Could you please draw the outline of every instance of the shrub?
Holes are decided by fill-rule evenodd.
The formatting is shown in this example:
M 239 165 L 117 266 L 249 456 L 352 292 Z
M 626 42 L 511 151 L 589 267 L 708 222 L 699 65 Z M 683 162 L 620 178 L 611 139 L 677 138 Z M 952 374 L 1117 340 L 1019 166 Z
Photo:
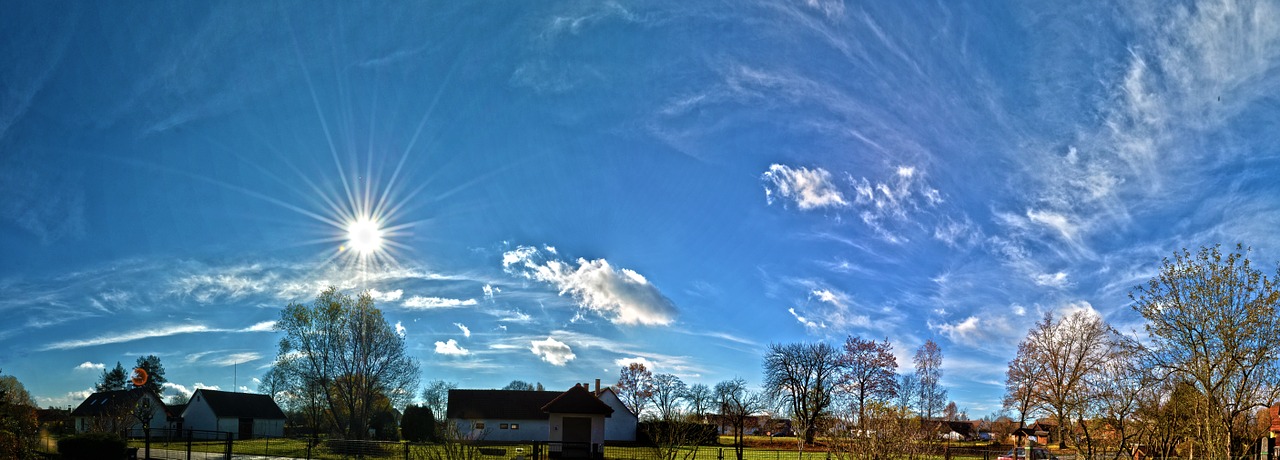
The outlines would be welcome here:
M 401 434 L 404 439 L 413 442 L 429 442 L 435 440 L 435 427 L 436 423 L 432 411 L 429 407 L 423 407 L 412 405 L 406 407 L 401 419 Z
M 115 457 L 120 458 L 125 457 L 126 441 L 114 434 L 108 433 L 87 433 L 64 438 L 58 441 L 58 449 L 64 460 L 90 460 Z M 117 455 L 110 455 L 111 452 L 117 452 Z

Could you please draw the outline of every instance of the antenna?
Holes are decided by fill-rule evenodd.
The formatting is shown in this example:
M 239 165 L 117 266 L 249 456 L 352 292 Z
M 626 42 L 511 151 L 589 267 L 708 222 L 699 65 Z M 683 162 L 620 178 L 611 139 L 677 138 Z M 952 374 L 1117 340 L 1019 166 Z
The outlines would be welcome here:
M 233 361 L 233 383 L 232 392 L 237 392 L 238 376 L 238 361 Z

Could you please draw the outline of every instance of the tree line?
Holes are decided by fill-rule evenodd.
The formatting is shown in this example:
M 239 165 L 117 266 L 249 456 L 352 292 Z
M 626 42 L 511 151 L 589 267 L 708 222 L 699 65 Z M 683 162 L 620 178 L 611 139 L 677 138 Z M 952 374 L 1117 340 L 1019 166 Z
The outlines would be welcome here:
M 1046 417 L 1054 422 L 1061 447 L 1074 447 L 1084 459 L 1131 457 L 1130 451 L 1139 444 L 1158 456 L 1202 456 L 1206 458 L 1237 458 L 1267 434 L 1270 418 L 1267 409 L 1280 395 L 1280 374 L 1277 365 L 1280 354 L 1280 315 L 1276 276 L 1268 276 L 1251 262 L 1248 249 L 1239 245 L 1225 253 L 1220 246 L 1202 247 L 1196 254 L 1184 249 L 1163 260 L 1155 277 L 1131 291 L 1132 309 L 1144 319 L 1143 334 L 1120 332 L 1093 311 L 1078 311 L 1059 317 L 1049 312 L 1027 332 L 1007 370 L 1004 407 L 1017 414 L 1020 425 L 1032 417 Z

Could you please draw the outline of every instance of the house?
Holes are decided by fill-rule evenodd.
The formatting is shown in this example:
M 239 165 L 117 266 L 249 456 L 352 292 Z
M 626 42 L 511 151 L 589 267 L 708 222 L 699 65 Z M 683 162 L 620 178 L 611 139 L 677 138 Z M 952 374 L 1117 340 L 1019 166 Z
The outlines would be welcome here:
M 587 442 L 599 445 L 607 441 L 634 441 L 637 417 L 624 407 L 616 394 L 611 388 L 599 389 L 597 380 L 597 390 L 593 392 L 584 384 L 577 385 L 565 392 L 501 390 L 450 390 L 446 417 L 461 435 L 469 438 L 499 441 L 544 441 Z
M 167 413 L 168 409 L 158 396 L 142 387 L 129 390 L 117 390 L 94 393 L 70 413 L 76 433 L 97 432 L 119 433 L 126 430 L 129 436 L 141 436 L 143 428 L 142 418 L 147 418 L 147 414 L 140 409 L 149 406 L 149 424 L 152 429 L 170 428 Z
M 610 441 L 631 442 L 636 440 L 638 421 L 638 415 L 628 409 L 612 387 L 600 388 L 600 382 L 597 378 L 595 396 L 614 410 L 607 423 L 604 438 L 606 442 Z
M 191 397 L 182 416 L 183 428 L 203 432 L 232 432 L 235 439 L 251 439 L 257 437 L 282 437 L 286 416 L 270 395 L 231 392 L 203 389 L 198 389 Z

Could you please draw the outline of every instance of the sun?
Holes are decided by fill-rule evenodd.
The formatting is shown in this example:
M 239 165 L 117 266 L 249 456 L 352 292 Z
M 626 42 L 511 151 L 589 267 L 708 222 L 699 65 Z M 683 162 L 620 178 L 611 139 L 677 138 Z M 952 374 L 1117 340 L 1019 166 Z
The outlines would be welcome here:
M 368 217 L 360 217 L 350 222 L 346 227 L 347 235 L 347 246 L 352 250 L 363 256 L 374 254 L 381 250 L 383 246 L 383 241 L 384 231 L 376 220 Z

